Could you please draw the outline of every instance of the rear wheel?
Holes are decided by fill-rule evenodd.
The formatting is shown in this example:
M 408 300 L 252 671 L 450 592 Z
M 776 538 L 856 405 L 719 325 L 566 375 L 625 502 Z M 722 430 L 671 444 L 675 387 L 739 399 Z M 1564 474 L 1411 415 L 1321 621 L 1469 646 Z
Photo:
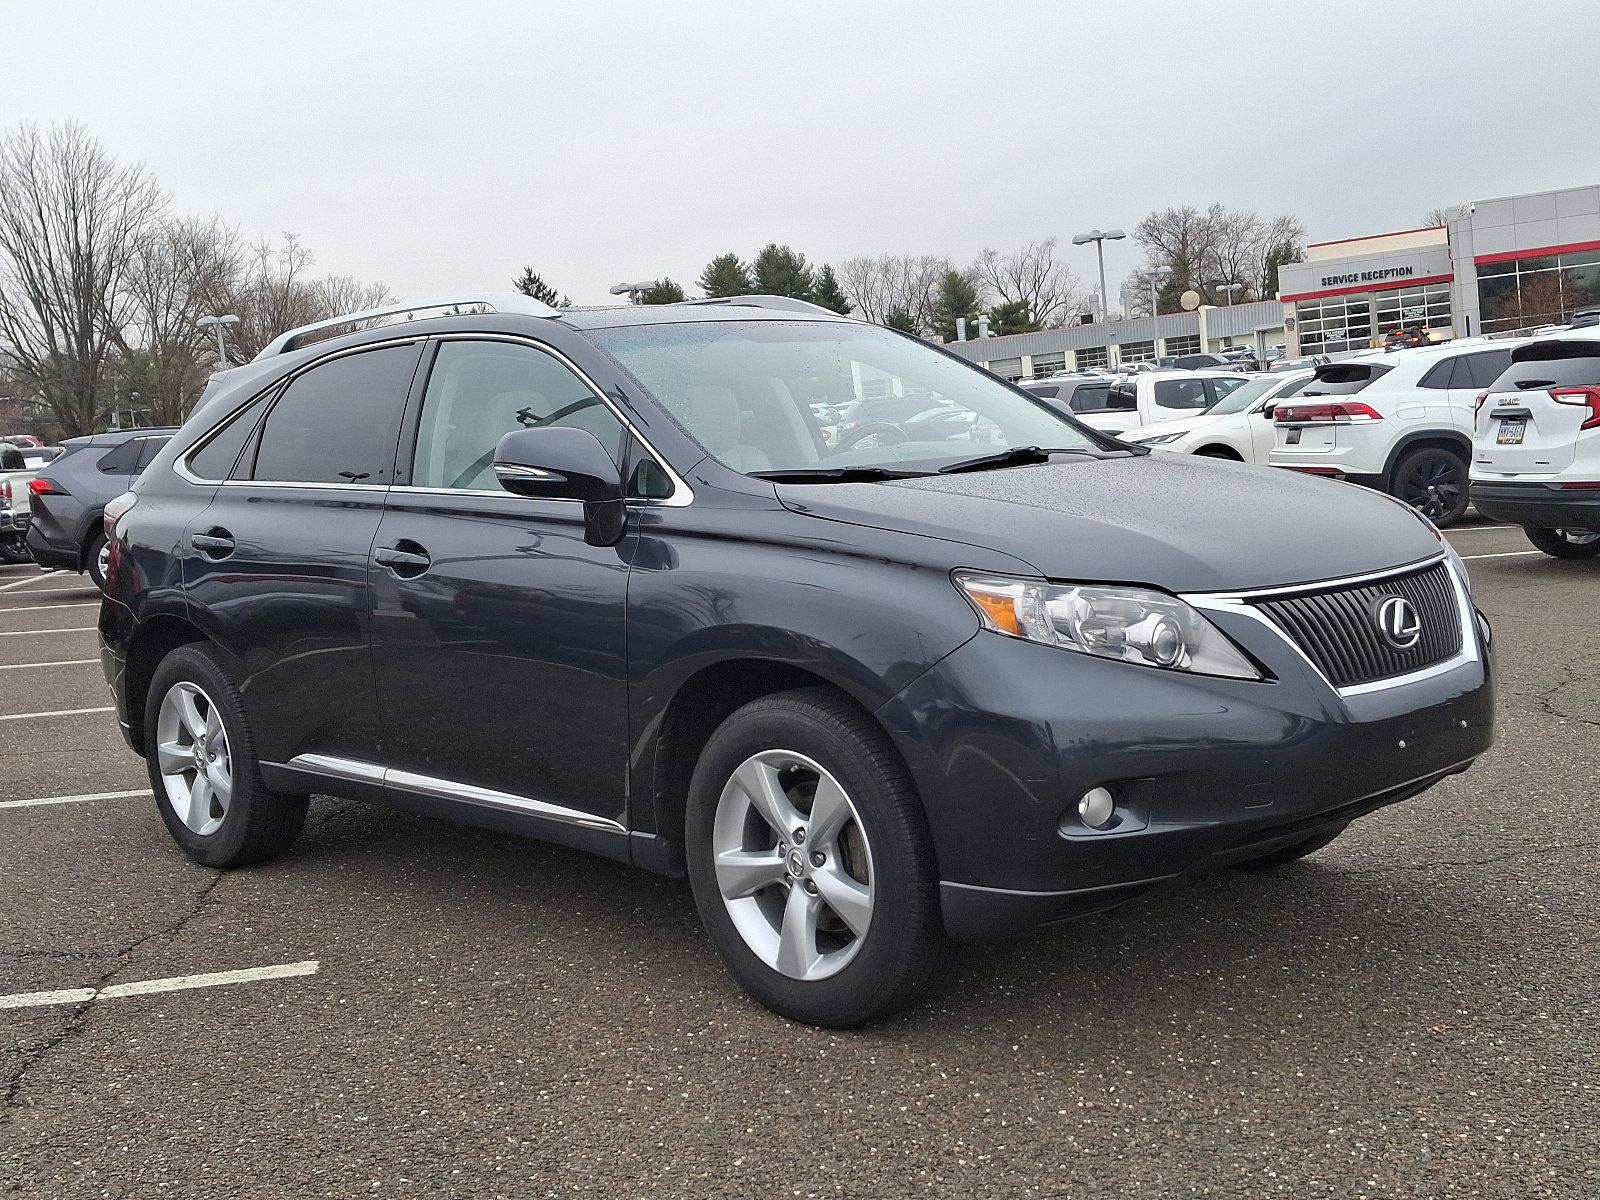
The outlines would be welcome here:
M 1299 860 L 1329 845 L 1345 831 L 1347 826 L 1342 825 L 1330 830 L 1319 833 L 1301 841 L 1277 848 L 1258 857 L 1249 859 L 1233 864 L 1236 869 L 1258 871 L 1269 870 Z
M 1439 447 L 1424 447 L 1405 454 L 1395 469 L 1391 489 L 1392 494 L 1414 507 L 1440 528 L 1454 524 L 1464 514 L 1468 504 L 1468 464 L 1458 453 Z
M 1532 544 L 1547 555 L 1563 559 L 1586 559 L 1600 556 L 1600 532 L 1569 529 L 1545 529 L 1526 527 L 1524 531 Z
M 110 547 L 104 533 L 96 533 L 87 546 L 85 552 L 85 563 L 86 569 L 96 587 L 104 591 L 109 564 Z
M 185 645 L 171 652 L 157 668 L 146 699 L 144 742 L 149 775 L 161 817 L 175 841 L 193 861 L 214 868 L 239 867 L 278 855 L 300 835 L 310 797 L 272 792 L 261 779 L 254 744 L 237 687 L 215 653 L 202 645 Z
M 698 910 L 710 937 L 739 983 L 763 1004 L 786 1017 L 816 1025 L 847 1028 L 877 1020 L 921 998 L 940 976 L 946 955 L 931 838 L 911 781 L 885 737 L 869 718 L 826 689 L 802 689 L 756 700 L 733 713 L 710 738 L 693 775 L 686 816 L 689 875 Z

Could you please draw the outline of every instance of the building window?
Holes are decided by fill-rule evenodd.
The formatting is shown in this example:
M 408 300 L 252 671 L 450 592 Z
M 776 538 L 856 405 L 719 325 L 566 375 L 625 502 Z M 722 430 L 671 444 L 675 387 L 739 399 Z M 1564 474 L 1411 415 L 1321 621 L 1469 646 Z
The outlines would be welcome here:
M 1131 364 L 1152 360 L 1156 357 L 1154 340 L 1124 343 L 1120 349 L 1120 361 L 1125 364 Z
M 1173 337 L 1163 338 L 1164 356 L 1171 357 L 1182 355 L 1201 353 L 1200 337 L 1196 334 Z
M 1370 348 L 1373 338 L 1372 293 L 1364 293 L 1359 295 L 1322 298 L 1299 302 L 1296 306 L 1297 333 L 1301 352 L 1305 354 L 1323 354 Z
M 1600 251 L 1591 250 L 1551 256 L 1536 256 L 1479 266 L 1477 273 L 1480 311 L 1483 333 L 1505 332 L 1567 322 L 1574 310 L 1600 303 Z
M 1079 349 L 1075 352 L 1076 364 L 1077 368 L 1082 370 L 1107 367 L 1109 360 L 1108 346 L 1098 346 Z
M 1445 282 L 1418 287 L 1404 288 L 1378 293 L 1376 299 L 1376 317 L 1379 330 L 1384 333 L 1424 325 L 1437 338 L 1451 336 L 1452 318 L 1450 303 L 1450 285 Z
M 1065 370 L 1065 352 L 1045 355 L 1036 355 L 1032 357 L 1032 374 L 1034 378 L 1046 378 L 1058 371 Z
M 1023 378 L 1022 364 L 1021 357 L 993 361 L 987 364 L 988 369 L 993 373 L 1003 378 L 1013 382 Z

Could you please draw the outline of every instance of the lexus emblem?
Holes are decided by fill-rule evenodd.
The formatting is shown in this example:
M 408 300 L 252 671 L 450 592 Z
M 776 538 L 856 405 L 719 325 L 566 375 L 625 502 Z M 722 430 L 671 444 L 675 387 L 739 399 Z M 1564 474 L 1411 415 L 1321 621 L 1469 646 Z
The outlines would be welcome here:
M 1408 650 L 1414 648 L 1421 639 L 1422 630 L 1421 621 L 1413 604 L 1403 597 L 1391 595 L 1380 601 L 1375 609 L 1374 620 L 1381 637 L 1389 646 L 1397 650 Z

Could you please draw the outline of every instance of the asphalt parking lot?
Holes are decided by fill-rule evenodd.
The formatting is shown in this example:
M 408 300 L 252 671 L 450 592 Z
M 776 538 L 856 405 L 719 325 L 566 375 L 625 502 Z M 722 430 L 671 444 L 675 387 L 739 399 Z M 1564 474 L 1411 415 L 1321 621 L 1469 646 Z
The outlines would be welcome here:
M 1500 742 L 1473 772 L 1360 824 L 1319 856 L 1275 874 L 1218 876 L 1019 943 L 974 949 L 937 1000 L 871 1031 L 840 1035 L 788 1024 L 741 996 L 703 943 L 685 886 L 564 850 L 322 797 L 294 851 L 275 864 L 221 876 L 182 859 L 156 816 L 141 764 L 119 739 L 96 657 L 97 594 L 79 577 L 0 567 L 0 1194 L 31 1196 L 1016 1196 L 1593 1197 L 1600 1195 L 1600 907 L 1595 820 L 1600 744 L 1600 562 L 1561 563 L 1532 551 L 1519 531 L 1474 523 L 1452 533 L 1498 636 Z M 293 973 L 145 994 L 128 984 L 276 967 Z M 60 1004 L 14 998 L 54 990 L 72 994 Z

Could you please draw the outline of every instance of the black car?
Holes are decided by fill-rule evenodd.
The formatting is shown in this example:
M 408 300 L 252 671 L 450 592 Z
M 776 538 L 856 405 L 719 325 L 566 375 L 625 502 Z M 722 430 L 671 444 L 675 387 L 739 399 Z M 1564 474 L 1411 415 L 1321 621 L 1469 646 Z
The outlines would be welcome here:
M 548 839 L 689 880 L 708 935 L 746 989 L 791 1018 L 841 1027 L 873 1020 L 926 994 L 953 941 L 995 937 L 1097 911 L 1208 867 L 1283 864 L 1329 843 L 1351 822 L 1467 768 L 1492 740 L 1489 640 L 1459 562 L 1428 523 L 1390 498 L 1332 483 L 1187 456 L 1151 455 L 1055 415 L 1017 388 L 919 339 L 780 298 L 555 311 L 521 297 L 477 297 L 385 326 L 286 334 L 251 365 L 230 370 L 106 520 L 114 530 L 100 623 L 104 664 L 127 741 L 146 758 L 160 816 L 187 855 L 219 868 L 280 854 L 300 833 L 310 793 L 335 793 Z M 869 378 L 969 408 L 995 429 L 992 445 L 920 435 L 880 447 L 831 452 L 804 398 Z
M 108 552 L 102 517 L 106 502 L 127 491 L 141 470 L 151 462 L 176 430 L 169 428 L 137 428 L 68 439 L 62 445 L 61 452 L 30 483 L 31 522 L 26 535 L 26 550 L 40 567 L 88 572 L 96 586 L 103 587 Z

